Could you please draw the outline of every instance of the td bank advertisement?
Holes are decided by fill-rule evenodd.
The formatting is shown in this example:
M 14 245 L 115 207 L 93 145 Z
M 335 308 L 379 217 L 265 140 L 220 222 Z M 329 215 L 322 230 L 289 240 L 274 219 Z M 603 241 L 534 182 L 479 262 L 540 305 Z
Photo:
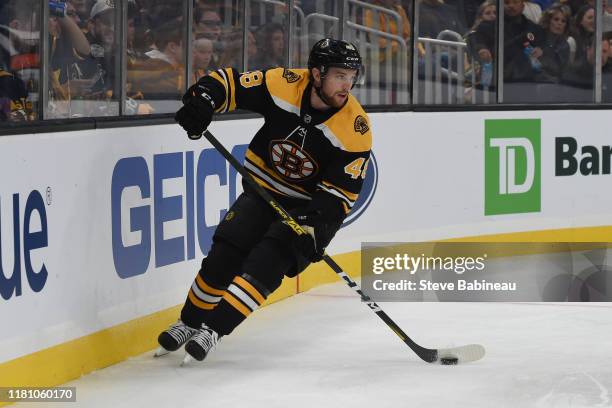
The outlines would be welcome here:
M 551 193 L 561 190 L 565 193 L 575 188 L 575 184 L 596 187 L 584 199 L 598 199 L 597 189 L 600 195 L 609 195 L 609 189 L 598 189 L 594 178 L 610 177 L 612 153 L 612 134 L 608 143 L 596 144 L 589 139 L 594 136 L 586 129 L 578 134 L 573 134 L 567 129 L 556 134 L 543 134 L 544 119 L 485 119 L 484 124 L 484 188 L 484 210 L 485 216 L 526 213 L 535 213 L 543 211 L 542 196 L 544 191 Z M 545 158 L 552 159 L 543 164 Z M 580 199 L 578 188 L 576 198 Z

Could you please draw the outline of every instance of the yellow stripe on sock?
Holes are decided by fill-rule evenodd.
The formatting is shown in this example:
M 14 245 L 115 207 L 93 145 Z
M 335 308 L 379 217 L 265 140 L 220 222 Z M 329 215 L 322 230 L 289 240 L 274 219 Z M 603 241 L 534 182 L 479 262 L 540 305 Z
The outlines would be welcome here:
M 248 308 L 232 295 L 230 292 L 226 292 L 223 297 L 226 301 L 246 317 L 251 313 L 251 310 Z
M 203 280 L 199 274 L 198 274 L 196 278 L 196 282 L 200 289 L 205 292 L 211 295 L 220 296 L 221 296 L 226 292 L 223 290 L 216 289 L 210 286 Z
M 204 310 L 212 310 L 218 304 L 213 304 L 205 302 L 201 300 L 195 295 L 191 289 L 189 291 L 188 297 L 191 302 L 197 307 Z
M 235 283 L 238 285 L 254 298 L 260 306 L 265 300 L 265 299 L 253 285 L 240 276 L 236 276 L 234 280 L 234 284 Z

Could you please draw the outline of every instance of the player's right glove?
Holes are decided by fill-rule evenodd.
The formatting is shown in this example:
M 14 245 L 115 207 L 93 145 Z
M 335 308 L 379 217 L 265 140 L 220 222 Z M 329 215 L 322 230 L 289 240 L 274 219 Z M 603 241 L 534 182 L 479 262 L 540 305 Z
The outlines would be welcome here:
M 294 235 L 292 243 L 295 249 L 307 259 L 311 262 L 318 262 L 322 260 L 327 243 L 323 236 L 327 226 L 324 219 L 319 212 L 313 212 L 305 213 L 299 210 L 293 210 L 291 213 L 296 222 L 306 231 L 306 234 Z
M 195 140 L 199 139 L 211 123 L 215 105 L 213 98 L 210 95 L 208 88 L 200 84 L 195 84 L 189 88 L 187 92 L 182 98 L 184 106 L 178 110 L 175 116 L 175 121 L 179 123 L 187 133 L 189 138 Z

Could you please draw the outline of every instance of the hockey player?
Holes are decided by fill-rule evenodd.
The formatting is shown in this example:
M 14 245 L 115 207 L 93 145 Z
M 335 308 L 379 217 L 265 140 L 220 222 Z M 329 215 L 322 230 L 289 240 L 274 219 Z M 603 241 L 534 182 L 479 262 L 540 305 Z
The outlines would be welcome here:
M 371 133 L 368 118 L 359 103 L 350 93 L 362 70 L 361 57 L 353 45 L 342 40 L 324 39 L 315 44 L 309 56 L 308 70 L 276 68 L 268 70 L 239 73 L 232 68 L 220 69 L 200 79 L 183 97 L 184 105 L 174 117 L 192 139 L 198 139 L 211 122 L 213 114 L 243 109 L 261 113 L 265 119 L 264 125 L 256 133 L 247 150 L 244 165 L 250 175 L 278 201 L 310 234 L 297 235 L 279 219 L 278 215 L 247 183 L 243 182 L 244 192 L 239 196 L 215 231 L 211 248 L 189 291 L 179 320 L 158 336 L 161 353 L 178 350 L 184 343 L 187 354 L 201 362 L 222 337 L 229 334 L 279 287 L 284 276 L 294 277 L 310 264 L 321 260 L 325 249 L 356 201 L 364 179 L 371 148 Z

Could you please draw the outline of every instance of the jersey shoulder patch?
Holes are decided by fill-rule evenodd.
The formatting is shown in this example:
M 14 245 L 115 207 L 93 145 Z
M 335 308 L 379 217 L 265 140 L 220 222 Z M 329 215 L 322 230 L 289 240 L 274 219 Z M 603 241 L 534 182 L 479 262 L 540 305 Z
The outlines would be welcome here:
M 333 145 L 349 152 L 365 152 L 370 150 L 372 145 L 372 137 L 370 124 L 368 116 L 354 96 L 350 95 L 347 104 L 338 112 L 326 121 L 318 126 Z
M 369 126 L 365 117 L 359 114 L 355 119 L 354 124 L 354 128 L 355 132 L 360 132 L 363 136 L 369 130 Z
M 265 80 L 267 88 L 275 104 L 284 110 L 295 113 L 299 115 L 301 99 L 304 91 L 308 83 L 308 70 L 303 69 L 274 68 L 266 71 Z

